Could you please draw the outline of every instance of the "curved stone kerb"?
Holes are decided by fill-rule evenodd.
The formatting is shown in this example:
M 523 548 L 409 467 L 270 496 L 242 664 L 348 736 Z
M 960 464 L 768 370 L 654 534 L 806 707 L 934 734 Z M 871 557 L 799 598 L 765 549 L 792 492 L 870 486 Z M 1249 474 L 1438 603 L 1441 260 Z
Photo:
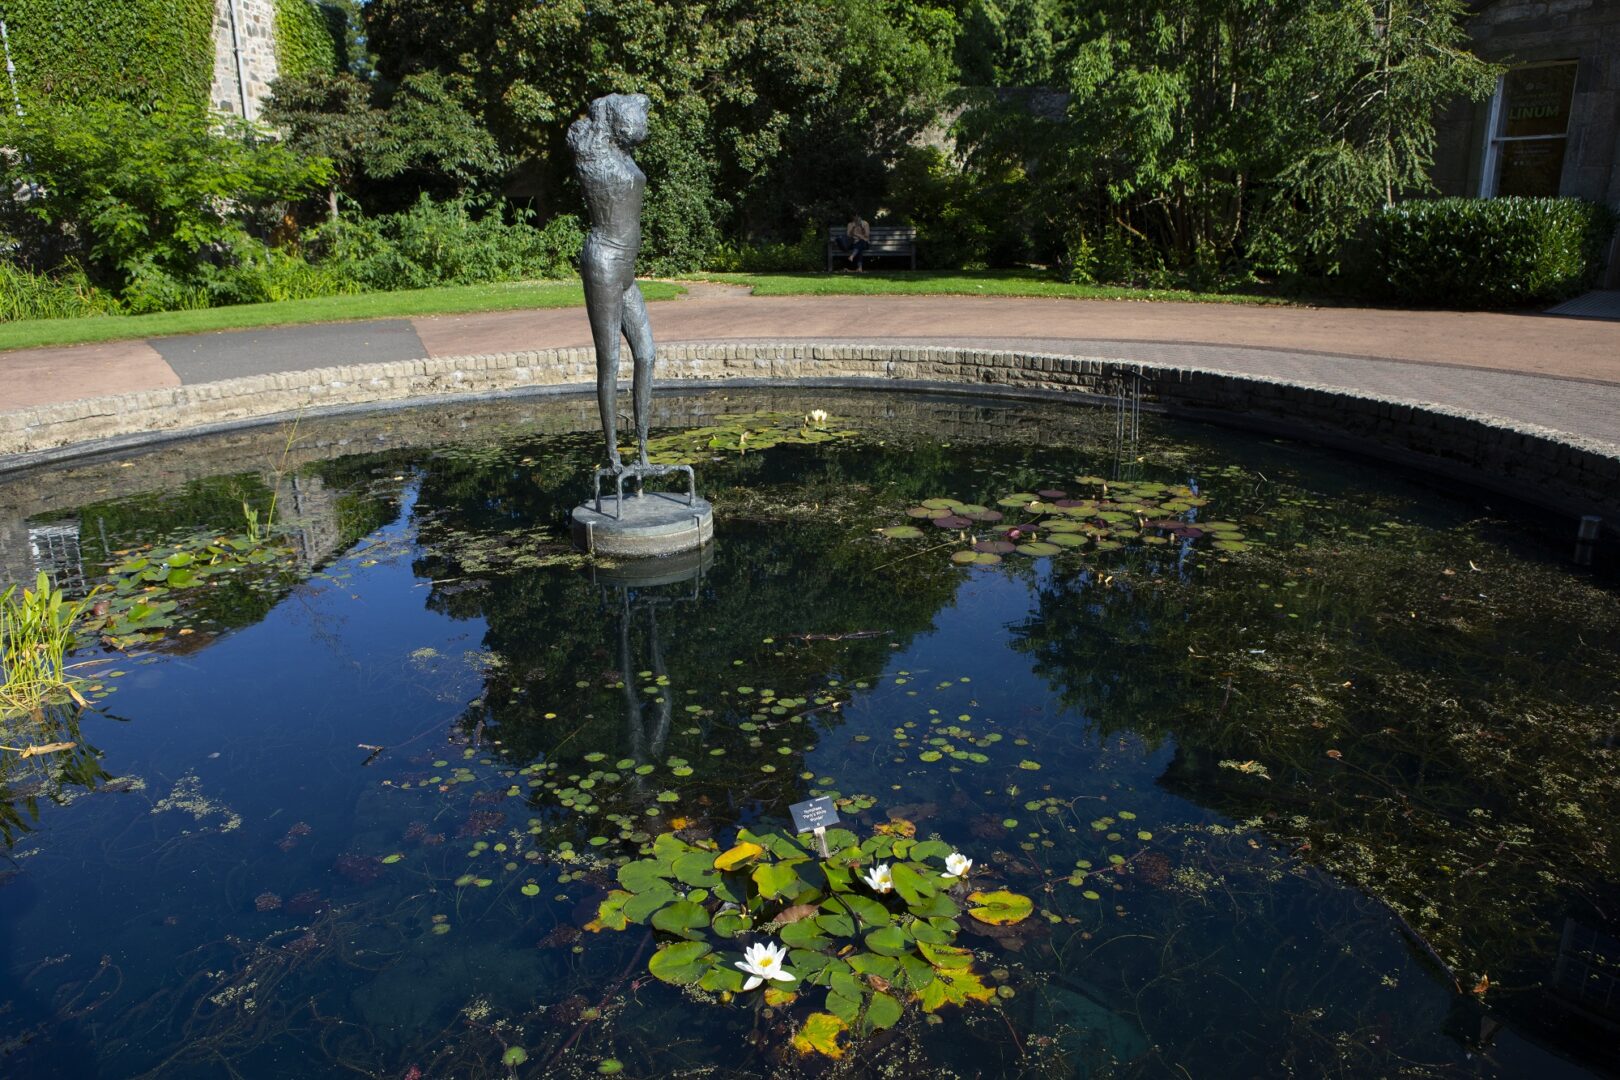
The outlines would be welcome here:
M 1620 523 L 1620 447 L 1562 432 L 1436 405 L 1277 378 L 1123 359 L 964 347 L 795 342 L 674 344 L 659 350 L 660 381 L 707 383 L 730 381 L 866 381 L 902 384 L 993 388 L 998 391 L 1114 397 L 1125 387 L 1134 388 L 1146 409 L 1321 441 L 1494 489 L 1567 513 L 1594 513 Z M 595 375 L 594 349 L 566 348 L 333 367 L 249 377 L 0 412 L 0 471 L 29 464 L 43 452 L 122 445 L 182 435 L 189 430 L 255 421 L 312 410 L 399 405 L 474 394 L 591 388 Z

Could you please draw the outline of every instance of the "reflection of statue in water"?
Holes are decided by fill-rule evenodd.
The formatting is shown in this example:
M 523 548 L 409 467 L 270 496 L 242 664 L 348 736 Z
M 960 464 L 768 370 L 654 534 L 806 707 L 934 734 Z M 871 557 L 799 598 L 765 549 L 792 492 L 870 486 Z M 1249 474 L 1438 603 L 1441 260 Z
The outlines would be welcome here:
M 614 94 L 592 100 L 587 115 L 572 125 L 567 135 L 592 222 L 582 253 L 582 279 L 597 361 L 597 391 L 601 420 L 613 473 L 624 471 L 617 439 L 616 395 L 621 333 L 629 342 L 634 364 L 633 395 L 639 464 L 647 466 L 647 440 L 655 350 L 647 309 L 634 275 L 640 243 L 640 216 L 646 179 L 629 153 L 646 138 L 648 130 L 648 99 L 643 95 Z
M 669 681 L 658 626 L 658 608 L 700 602 L 702 576 L 712 561 L 712 546 L 700 550 L 655 561 L 657 571 L 649 571 L 647 561 L 595 572 L 593 578 L 601 589 L 604 611 L 611 606 L 616 615 L 620 672 L 626 709 L 628 755 L 639 764 L 651 764 L 662 758 L 672 726 L 675 698 Z M 657 692 L 645 695 L 640 687 L 649 672 Z M 634 637 L 638 622 L 641 628 L 639 649 Z

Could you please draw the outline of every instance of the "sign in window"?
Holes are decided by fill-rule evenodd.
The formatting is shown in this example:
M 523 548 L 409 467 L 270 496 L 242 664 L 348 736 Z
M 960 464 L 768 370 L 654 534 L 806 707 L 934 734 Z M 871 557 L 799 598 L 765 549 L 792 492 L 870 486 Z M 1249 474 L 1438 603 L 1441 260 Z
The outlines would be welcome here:
M 1481 191 L 1482 196 L 1558 196 L 1560 190 L 1576 72 L 1576 62 L 1569 61 L 1511 69 L 1501 79 L 1491 107 L 1489 141 Z

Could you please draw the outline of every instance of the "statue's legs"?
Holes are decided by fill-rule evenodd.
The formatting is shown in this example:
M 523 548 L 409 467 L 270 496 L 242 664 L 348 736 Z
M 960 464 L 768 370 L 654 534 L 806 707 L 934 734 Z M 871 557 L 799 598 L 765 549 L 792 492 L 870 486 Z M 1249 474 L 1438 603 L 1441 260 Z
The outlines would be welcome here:
M 611 466 L 617 471 L 623 467 L 617 440 L 616 397 L 622 316 L 622 285 L 615 281 L 610 261 L 587 250 L 583 261 L 582 276 L 589 320 L 596 353 L 598 402 L 600 418 Z
M 623 293 L 622 314 L 623 333 L 629 342 L 633 360 L 633 404 L 640 464 L 648 465 L 647 442 L 650 419 L 652 388 L 655 360 L 655 346 L 645 302 L 638 285 L 633 282 Z

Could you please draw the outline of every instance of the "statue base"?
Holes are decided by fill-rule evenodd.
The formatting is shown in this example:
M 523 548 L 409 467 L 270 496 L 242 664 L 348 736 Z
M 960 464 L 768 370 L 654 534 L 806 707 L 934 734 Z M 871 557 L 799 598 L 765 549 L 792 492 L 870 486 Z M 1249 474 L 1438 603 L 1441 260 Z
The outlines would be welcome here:
M 668 556 L 700 549 L 713 541 L 713 516 L 711 504 L 695 494 L 695 477 L 690 466 L 650 466 L 632 465 L 615 474 L 611 469 L 597 469 L 594 499 L 575 508 L 571 515 L 571 532 L 575 545 L 589 554 L 618 558 L 644 558 Z M 662 476 L 682 472 L 689 482 L 686 494 L 644 491 L 643 482 L 647 476 Z M 600 484 L 605 477 L 615 481 L 616 493 L 603 495 Z M 632 481 L 632 492 L 625 492 L 626 480 Z

